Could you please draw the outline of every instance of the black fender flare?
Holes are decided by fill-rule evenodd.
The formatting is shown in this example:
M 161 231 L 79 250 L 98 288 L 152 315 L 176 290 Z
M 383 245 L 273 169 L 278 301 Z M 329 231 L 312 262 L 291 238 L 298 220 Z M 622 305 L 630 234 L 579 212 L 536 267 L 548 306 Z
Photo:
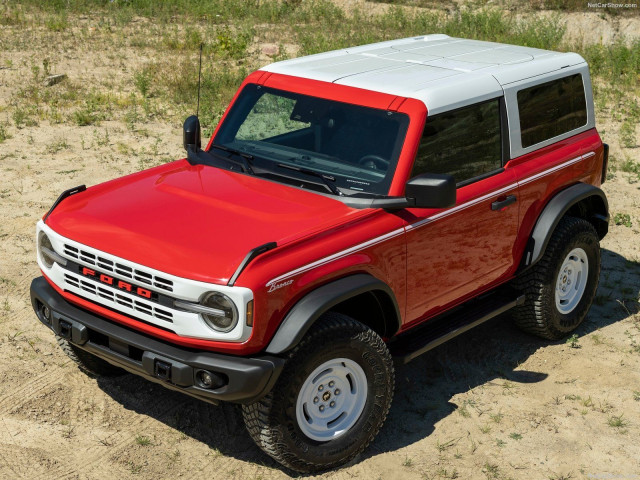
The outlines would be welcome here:
M 325 284 L 308 293 L 297 302 L 286 315 L 265 351 L 271 354 L 280 354 L 296 346 L 316 320 L 323 314 L 339 303 L 366 292 L 381 291 L 388 295 L 392 301 L 395 308 L 396 322 L 394 333 L 400 328 L 401 316 L 395 296 L 389 286 L 384 282 L 368 274 L 354 274 Z
M 592 207 L 588 213 L 588 220 L 595 224 L 599 237 L 603 238 L 607 233 L 609 220 L 608 203 L 605 193 L 598 187 L 584 183 L 578 183 L 559 192 L 549 201 L 541 213 L 534 227 L 522 258 L 521 269 L 529 268 L 539 261 L 545 251 L 553 232 L 563 216 L 579 203 L 590 198 Z

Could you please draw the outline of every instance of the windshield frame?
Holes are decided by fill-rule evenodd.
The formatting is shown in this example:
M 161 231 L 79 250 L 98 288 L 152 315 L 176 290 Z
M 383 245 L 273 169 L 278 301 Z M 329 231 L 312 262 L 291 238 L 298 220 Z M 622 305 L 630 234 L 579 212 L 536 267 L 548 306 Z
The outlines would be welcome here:
M 400 109 L 388 109 L 392 102 L 364 102 L 345 101 L 344 95 L 339 96 L 310 94 L 299 89 L 286 89 L 262 85 L 247 81 L 241 87 L 211 138 L 206 150 L 210 152 L 217 144 L 240 150 L 252 157 L 252 167 L 256 172 L 257 176 L 281 183 L 309 188 L 325 194 L 335 195 L 321 179 L 300 172 L 284 171 L 278 167 L 278 163 L 288 163 L 293 166 L 314 170 L 321 174 L 335 177 L 335 184 L 345 196 L 387 196 L 403 158 L 403 151 L 407 142 L 410 129 L 413 123 L 409 113 Z M 350 176 L 344 172 L 328 170 L 324 168 L 317 169 L 302 162 L 285 160 L 262 155 L 258 149 L 242 149 L 233 141 L 226 141 L 225 137 L 235 136 L 255 105 L 266 93 L 287 98 L 307 98 L 330 102 L 332 106 L 342 104 L 346 108 L 355 111 L 359 109 L 368 109 L 373 117 L 378 116 L 380 122 L 387 119 L 382 117 L 393 116 L 393 120 L 397 127 L 397 136 L 390 137 L 393 143 L 389 165 L 380 181 L 370 180 L 366 187 L 361 187 L 363 180 L 354 175 Z M 335 156 L 333 160 L 327 156 L 326 162 L 333 162 L 339 171 L 342 163 L 346 170 L 358 166 L 353 163 L 348 163 Z M 299 160 L 309 153 L 317 157 L 323 154 L 299 148 L 297 155 Z M 268 142 L 263 144 L 282 147 L 282 155 L 291 147 Z M 381 92 L 370 92 L 385 99 L 396 98 Z M 329 83 L 328 86 L 341 89 L 359 90 Z M 348 98 L 359 100 L 357 95 L 352 95 Z M 267 138 L 278 138 L 278 134 Z M 362 175 L 368 173 L 363 169 Z M 296 131 L 292 130 L 285 134 Z

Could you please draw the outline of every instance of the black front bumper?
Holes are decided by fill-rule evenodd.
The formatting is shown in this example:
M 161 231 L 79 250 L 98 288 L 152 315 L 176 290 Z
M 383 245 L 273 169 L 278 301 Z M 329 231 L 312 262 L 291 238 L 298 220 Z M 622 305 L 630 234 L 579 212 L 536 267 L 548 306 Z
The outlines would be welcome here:
M 50 286 L 43 276 L 32 280 L 30 292 L 32 305 L 40 321 L 48 327 L 57 335 L 64 337 L 78 347 L 130 372 L 170 388 L 209 402 L 227 401 L 241 403 L 251 403 L 269 392 L 279 375 L 285 360 L 274 356 L 245 357 L 225 355 L 181 347 L 138 332 L 76 307 L 68 302 Z M 212 372 L 217 381 L 213 388 L 204 388 L 196 381 L 196 373 L 201 370 Z M 49 320 L 43 313 L 45 306 L 49 309 Z

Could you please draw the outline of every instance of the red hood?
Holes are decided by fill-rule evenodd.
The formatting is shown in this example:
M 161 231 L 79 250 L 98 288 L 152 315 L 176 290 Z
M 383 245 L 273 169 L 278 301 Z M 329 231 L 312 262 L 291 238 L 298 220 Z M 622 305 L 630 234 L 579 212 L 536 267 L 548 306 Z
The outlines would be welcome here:
M 275 240 L 280 245 L 344 222 L 363 212 L 348 207 L 332 198 L 258 178 L 206 166 L 193 166 L 182 160 L 92 187 L 63 201 L 48 218 L 47 224 L 59 234 L 84 244 L 137 263 L 182 277 L 214 283 L 226 283 L 250 249 Z

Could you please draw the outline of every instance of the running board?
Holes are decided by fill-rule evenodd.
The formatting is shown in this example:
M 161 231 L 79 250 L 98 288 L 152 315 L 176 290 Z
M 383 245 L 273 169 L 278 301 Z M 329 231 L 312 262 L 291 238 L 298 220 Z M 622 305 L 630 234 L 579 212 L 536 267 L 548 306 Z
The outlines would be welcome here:
M 427 321 L 422 325 L 413 328 L 392 339 L 388 344 L 390 350 L 396 362 L 406 364 L 420 355 L 473 328 L 507 311 L 516 306 L 524 303 L 525 295 L 515 297 L 513 293 L 507 297 L 496 292 L 483 298 L 472 300 L 451 311 Z

